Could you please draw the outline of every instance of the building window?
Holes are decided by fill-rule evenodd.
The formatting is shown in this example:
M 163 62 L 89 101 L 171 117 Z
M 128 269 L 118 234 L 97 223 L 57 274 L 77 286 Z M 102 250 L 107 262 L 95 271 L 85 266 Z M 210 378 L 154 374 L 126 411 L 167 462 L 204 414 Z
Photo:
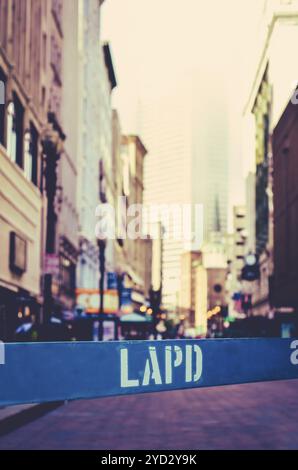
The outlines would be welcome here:
M 5 86 L 4 81 L 0 79 L 0 105 L 4 105 L 5 103 Z
M 7 152 L 12 161 L 16 162 L 23 169 L 23 126 L 24 108 L 15 93 L 14 95 L 13 101 L 8 104 L 7 123 Z
M 30 126 L 30 130 L 31 138 L 30 147 L 32 158 L 32 175 L 31 180 L 33 184 L 37 185 L 38 181 L 38 176 L 37 178 L 38 172 L 38 133 L 34 125 L 31 122 Z
M 15 162 L 16 160 L 16 126 L 15 111 L 15 107 L 13 102 L 8 103 L 7 116 L 7 153 L 10 159 Z
M 36 130 L 32 123 L 30 125 L 30 131 L 25 131 L 24 142 L 24 173 L 26 178 L 34 184 L 37 185 L 37 180 L 38 146 L 38 135 Z
M 41 90 L 41 103 L 43 109 L 45 107 L 46 99 L 46 90 L 44 86 L 43 86 Z
M 44 32 L 43 34 L 42 45 L 43 55 L 42 64 L 43 62 L 43 67 L 44 71 L 46 71 L 47 61 L 47 36 Z
M 20 101 L 16 95 L 15 95 L 14 99 L 15 105 L 15 112 L 16 134 L 16 162 L 22 169 L 23 167 L 23 127 L 24 109 Z
M 30 181 L 31 181 L 32 175 L 32 157 L 30 149 L 30 142 L 31 140 L 29 131 L 26 131 L 24 137 L 24 173 L 26 178 Z
M 62 57 L 61 48 L 55 36 L 53 35 L 52 34 L 51 41 L 51 64 L 54 74 L 55 83 L 61 85 L 62 81 L 60 80 L 62 80 L 61 75 L 62 77 Z
M 102 203 L 108 202 L 107 201 L 106 196 L 106 181 L 105 176 L 104 163 L 102 159 L 99 162 L 99 198 Z
M 56 22 L 58 28 L 60 32 L 61 34 L 62 32 L 62 8 L 63 10 L 62 4 L 62 0 L 52 0 L 52 13 Z

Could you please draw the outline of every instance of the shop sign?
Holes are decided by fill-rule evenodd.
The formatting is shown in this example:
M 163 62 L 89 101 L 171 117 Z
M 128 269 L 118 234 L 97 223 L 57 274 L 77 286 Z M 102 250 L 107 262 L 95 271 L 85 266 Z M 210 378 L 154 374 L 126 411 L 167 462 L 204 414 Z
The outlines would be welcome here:
M 77 288 L 76 291 L 76 304 L 81 308 L 88 314 L 98 314 L 99 312 L 100 298 L 98 289 L 91 289 Z M 117 313 L 118 309 L 118 291 L 114 289 L 106 289 L 104 292 L 104 313 Z
M 58 277 L 59 273 L 59 265 L 60 267 L 59 259 L 59 255 L 55 254 L 47 254 L 45 255 L 44 268 L 44 273 L 50 275 L 57 277 Z

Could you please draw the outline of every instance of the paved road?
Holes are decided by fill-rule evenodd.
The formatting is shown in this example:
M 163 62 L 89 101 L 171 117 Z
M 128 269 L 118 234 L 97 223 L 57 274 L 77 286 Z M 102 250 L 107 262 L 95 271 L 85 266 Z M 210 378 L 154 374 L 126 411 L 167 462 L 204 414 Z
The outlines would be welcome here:
M 298 380 L 293 381 L 273 382 L 160 393 L 72 402 L 0 438 L 0 449 L 150 449 L 278 449 L 298 449 Z

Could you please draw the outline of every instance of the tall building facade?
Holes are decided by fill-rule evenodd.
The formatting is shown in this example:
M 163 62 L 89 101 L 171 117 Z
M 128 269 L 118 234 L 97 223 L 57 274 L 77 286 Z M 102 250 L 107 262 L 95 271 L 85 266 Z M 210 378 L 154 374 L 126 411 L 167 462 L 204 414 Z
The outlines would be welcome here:
M 237 281 L 241 280 L 241 272 L 244 265 L 244 257 L 246 253 L 247 224 L 246 215 L 246 207 L 242 205 L 243 206 L 234 206 L 233 211 L 233 242 L 232 265 L 233 278 Z
M 116 212 L 116 237 L 114 241 L 114 263 L 120 291 L 124 289 L 130 298 L 125 298 L 130 311 L 133 307 L 137 311 L 149 304 L 151 286 L 160 289 L 160 259 L 161 253 L 159 249 L 160 237 L 156 241 L 147 236 L 143 238 L 143 222 L 137 209 L 136 213 L 130 213 L 134 205 L 142 205 L 144 188 L 144 163 L 147 152 L 140 138 L 135 135 L 122 135 L 120 121 L 117 111 L 113 109 L 113 124 L 112 129 L 113 139 L 113 173 L 114 205 Z M 133 234 L 134 238 L 130 238 L 129 227 L 134 218 L 139 219 L 135 226 L 136 230 Z M 119 293 L 121 305 L 121 291 Z
M 204 244 L 202 248 L 203 260 L 203 266 L 208 272 L 208 308 L 211 309 L 218 305 L 225 305 L 226 299 L 226 286 L 227 264 L 227 257 L 225 245 L 221 237 L 217 235 L 213 235 L 212 239 Z
M 218 70 L 211 67 L 194 75 L 192 86 L 192 161 L 191 165 L 192 197 L 193 202 L 199 202 L 203 205 L 204 213 L 204 241 L 212 239 L 212 233 L 226 234 L 227 230 L 229 186 L 229 130 L 228 107 L 225 84 L 218 77 Z
M 113 167 L 112 124 L 112 111 L 111 96 L 113 90 L 117 85 L 111 51 L 110 47 L 108 43 L 103 43 L 100 52 L 100 65 L 99 74 L 100 78 L 99 109 L 99 120 L 100 128 L 99 132 L 100 138 L 99 144 L 100 166 L 100 183 L 99 194 L 101 202 L 106 202 L 113 205 L 114 201 L 114 185 L 113 180 L 115 176 L 113 172 Z M 107 239 L 106 242 L 105 254 L 106 270 L 113 273 L 115 268 L 114 251 L 114 240 Z
M 229 317 L 237 317 L 238 310 L 236 310 L 236 305 L 238 308 L 238 302 L 235 303 L 235 299 L 241 299 L 242 294 L 246 293 L 250 294 L 250 283 L 245 283 L 242 279 L 242 272 L 245 262 L 244 263 L 245 255 L 249 252 L 254 253 L 254 251 L 248 250 L 247 252 L 247 237 L 248 231 L 247 210 L 244 205 L 233 206 L 233 232 L 227 235 L 226 239 L 228 266 L 228 272 L 226 286 L 229 293 L 228 303 L 229 305 Z
M 218 315 L 227 308 L 228 300 L 226 285 L 227 276 L 228 272 L 227 267 L 227 260 L 225 247 L 223 241 L 218 234 L 213 234 L 211 240 L 203 244 L 201 251 L 185 252 L 181 257 L 180 310 L 179 308 L 180 318 L 183 323 L 186 334 L 192 337 L 199 336 L 206 337 L 208 326 L 208 321 L 214 314 Z
M 186 84 L 184 89 L 179 88 L 176 94 L 149 101 L 140 105 L 139 114 L 140 133 L 149 149 L 149 157 L 145 164 L 145 187 L 144 200 L 146 204 L 191 205 L 192 217 L 188 225 L 192 236 L 184 236 L 188 231 L 187 222 L 180 220 L 181 228 L 176 225 L 175 229 L 182 229 L 183 236 L 179 239 L 173 235 L 174 227 L 170 228 L 169 233 L 164 233 L 163 254 L 163 303 L 171 308 L 178 305 L 181 267 L 180 258 L 182 253 L 199 249 L 203 238 L 207 240 L 212 232 L 225 233 L 227 227 L 228 181 L 228 152 L 227 123 L 225 119 L 225 102 L 220 98 L 221 92 L 217 92 L 216 97 L 205 97 L 201 76 Z M 201 205 L 203 212 L 196 220 L 195 205 Z M 218 90 L 216 83 L 214 90 Z
M 1 194 L 0 202 L 1 244 L 4 248 L 1 254 L 0 271 L 1 288 L 0 297 L 1 337 L 7 340 L 12 339 L 15 330 L 19 323 L 25 320 L 42 321 L 52 309 L 55 284 L 54 276 L 46 271 L 46 255 L 56 255 L 57 191 L 57 166 L 61 156 L 65 137 L 62 127 L 61 105 L 62 101 L 62 56 L 63 46 L 62 19 L 63 15 L 62 2 L 51 0 L 30 2 L 4 1 L 0 2 L 0 72 L 5 91 L 5 102 L 0 111 Z
M 166 204 L 170 206 L 177 204 L 187 204 L 191 202 L 190 168 L 191 154 L 190 102 L 182 100 L 178 103 L 170 96 L 154 102 L 142 104 L 140 110 L 140 133 L 149 149 L 149 154 L 145 163 L 144 184 L 144 205 L 157 205 Z M 169 233 L 165 233 L 166 228 L 162 220 L 152 220 L 153 223 L 161 222 L 163 229 L 162 280 L 163 291 L 162 300 L 164 305 L 170 307 L 178 305 L 180 270 L 180 255 L 186 249 L 184 241 L 180 239 L 174 239 L 171 227 Z
M 28 3 L 13 5 L 12 2 L 0 1 L 0 79 L 3 84 L 4 102 L 0 107 L 0 237 L 1 241 L 0 270 L 0 340 L 11 340 L 18 324 L 22 316 L 40 315 L 41 289 L 40 282 L 42 245 L 41 247 L 41 222 L 43 202 L 42 189 L 42 162 L 41 139 L 42 130 L 47 120 L 46 103 L 42 101 L 43 92 L 47 87 L 44 74 L 49 70 L 44 62 L 45 71 L 42 75 L 39 66 L 42 52 L 43 36 L 42 28 L 49 39 L 49 30 L 47 21 L 48 3 L 36 2 L 32 12 Z M 34 18 L 40 18 L 37 29 L 33 25 L 26 30 L 26 23 Z M 31 45 L 30 53 L 26 54 L 27 44 Z M 23 149 L 26 143 L 26 153 Z M 28 145 L 32 141 L 30 150 Z
M 139 223 L 135 224 L 136 232 L 131 235 L 136 238 L 132 239 L 128 230 L 127 237 L 124 242 L 124 249 L 126 264 L 125 272 L 130 280 L 129 283 L 132 289 L 132 300 L 139 306 L 146 304 L 146 298 L 148 299 L 151 282 L 152 258 L 152 244 L 150 238 L 142 238 L 142 221 L 139 212 L 133 213 L 127 212 L 127 228 L 135 226 L 130 224 L 134 218 L 139 219 Z M 144 174 L 144 164 L 146 159 L 147 151 L 143 144 L 142 140 L 136 135 L 123 135 L 121 142 L 121 153 L 123 164 L 123 191 L 126 198 L 126 209 L 132 208 L 134 204 L 139 205 L 143 205 L 143 198 L 144 184 L 143 180 Z
M 274 238 L 274 225 L 273 172 L 274 168 L 272 142 L 273 132 L 297 85 L 297 65 L 284 51 L 290 49 L 292 44 L 296 42 L 298 37 L 297 21 L 298 17 L 298 2 L 294 0 L 285 2 L 281 0 L 275 0 L 271 2 L 264 2 L 261 21 L 262 28 L 262 48 L 257 51 L 257 65 L 250 90 L 244 113 L 247 123 L 252 116 L 254 123 L 254 136 L 252 136 L 254 147 L 254 151 L 248 154 L 247 162 L 250 172 L 246 175 L 248 184 L 247 201 L 249 228 L 247 249 L 251 251 L 253 247 L 259 256 L 260 272 L 260 279 L 252 284 L 252 310 L 254 315 L 274 316 L 273 282 L 274 270 L 274 246 L 276 242 Z M 254 200 L 254 207 L 250 204 Z
M 78 229 L 79 216 L 77 202 L 78 147 L 76 143 L 79 132 L 79 124 L 78 117 L 79 111 L 77 98 L 79 91 L 79 80 L 77 54 L 78 32 L 78 0 L 71 3 L 63 1 L 63 20 L 61 25 L 63 33 L 63 56 L 61 73 L 62 85 L 62 98 L 61 117 L 65 138 L 62 158 L 59 163 L 57 171 L 57 178 L 59 205 L 57 224 L 59 251 L 60 277 L 61 281 L 59 299 L 63 309 L 72 311 L 75 305 L 76 272 L 79 246 Z
M 298 170 L 298 144 L 297 133 L 298 129 L 297 122 L 298 112 L 297 103 L 290 102 L 274 130 L 273 137 L 273 149 L 274 171 L 273 183 L 274 197 L 274 273 L 272 285 L 272 299 L 275 309 L 275 315 L 280 327 L 281 336 L 297 336 L 298 326 L 298 299 L 297 295 L 298 275 L 298 249 L 297 245 L 298 231 L 298 203 L 297 192 Z
M 181 276 L 179 298 L 179 308 L 181 317 L 187 327 L 195 327 L 196 300 L 196 290 L 200 287 L 197 283 L 196 273 L 196 269 L 199 264 L 201 257 L 201 253 L 198 251 L 193 251 L 189 252 L 186 252 L 181 255 Z
M 112 118 L 111 95 L 113 89 L 116 85 L 116 81 L 110 49 L 108 44 L 101 44 L 101 6 L 104 1 L 92 0 L 78 0 L 78 36 L 77 45 L 78 77 L 78 93 L 76 98 L 78 103 L 78 120 L 79 130 L 76 138 L 79 165 L 78 169 L 77 206 L 79 210 L 79 232 L 80 244 L 77 274 L 78 296 L 86 289 L 92 292 L 99 289 L 100 264 L 99 259 L 99 249 L 95 231 L 97 220 L 95 214 L 97 206 L 107 202 L 113 204 L 112 144 Z M 105 271 L 114 271 L 114 240 L 107 240 L 105 245 Z
M 114 203 L 114 208 L 118 208 L 119 201 L 125 196 L 124 181 L 124 168 L 123 155 L 121 151 L 121 143 L 122 139 L 120 118 L 117 110 L 113 109 L 112 116 L 112 165 L 113 181 Z M 124 249 L 125 245 L 125 239 L 121 238 L 118 233 L 114 241 L 114 264 L 117 275 L 120 275 L 125 272 L 125 253 Z M 122 220 L 118 222 L 122 223 Z
M 95 235 L 95 210 L 100 200 L 100 181 L 100 127 L 101 83 L 100 71 L 102 54 L 100 40 L 100 7 L 102 2 L 95 0 L 78 0 L 78 35 L 77 50 L 78 72 L 78 95 L 73 97 L 78 100 L 78 110 L 79 132 L 77 136 L 78 157 L 79 161 L 77 193 L 77 205 L 79 209 L 79 228 L 80 246 L 77 276 L 77 288 L 98 289 L 99 275 L 99 259 L 97 243 Z

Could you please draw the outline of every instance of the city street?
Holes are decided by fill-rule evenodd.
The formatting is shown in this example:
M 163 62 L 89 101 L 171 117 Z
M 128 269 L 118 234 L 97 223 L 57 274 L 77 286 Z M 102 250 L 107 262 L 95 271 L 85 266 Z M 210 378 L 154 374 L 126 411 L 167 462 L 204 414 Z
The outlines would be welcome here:
M 115 450 L 124 449 L 171 449 L 200 449 L 298 449 L 298 380 L 287 381 L 252 384 L 129 396 L 75 402 L 62 406 L 39 419 L 24 426 L 0 438 L 0 449 L 111 449 Z
M 290 53 L 298 42 L 298 0 L 187 0 L 0 0 L 0 450 L 94 450 L 93 456 L 127 450 L 171 451 L 191 451 L 207 457 L 212 453 L 199 450 L 298 450 L 298 123 L 298 69 Z

